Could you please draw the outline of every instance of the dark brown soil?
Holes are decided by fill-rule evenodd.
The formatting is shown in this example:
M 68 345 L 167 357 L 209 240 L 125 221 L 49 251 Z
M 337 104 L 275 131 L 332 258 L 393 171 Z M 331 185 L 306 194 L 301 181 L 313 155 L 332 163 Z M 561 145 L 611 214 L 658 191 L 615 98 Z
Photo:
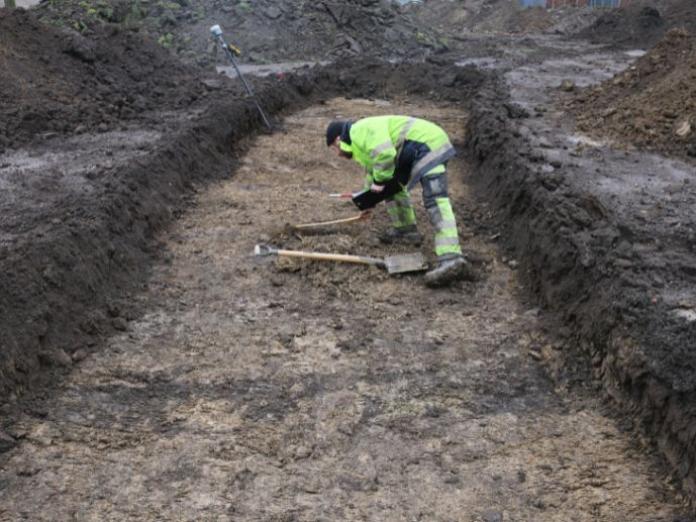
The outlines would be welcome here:
M 105 60 L 119 56 L 117 71 L 62 54 L 58 44 L 56 54 L 63 67 L 56 70 L 24 65 L 32 57 L 16 51 L 6 57 L 7 68 L 15 73 L 2 78 L 20 86 L 24 78 L 45 89 L 42 96 L 24 96 L 20 111 L 11 100 L 4 99 L 0 107 L 14 133 L 13 148 L 33 139 L 31 158 L 21 150 L 7 150 L 0 168 L 0 185 L 12 196 L 1 201 L 0 284 L 3 289 L 0 310 L 3 335 L 0 353 L 0 389 L 4 395 L 17 392 L 37 375 L 39 367 L 61 367 L 69 355 L 92 346 L 99 335 L 121 326 L 130 296 L 147 274 L 154 232 L 172 220 L 184 203 L 194 181 L 228 176 L 231 168 L 230 148 L 261 123 L 253 104 L 239 95 L 234 85 L 219 80 L 210 91 L 190 70 L 171 61 L 165 51 L 152 46 L 150 55 L 134 52 L 132 36 L 118 33 L 110 39 Z M 385 96 L 407 93 L 426 94 L 438 99 L 462 99 L 479 87 L 484 77 L 475 70 L 423 64 L 416 79 L 412 67 L 362 62 L 339 68 L 331 67 L 301 76 L 255 82 L 261 104 L 270 112 L 303 105 L 333 92 Z M 1 33 L 9 41 L 14 37 L 31 50 L 61 42 L 59 34 L 37 23 L 32 15 L 19 11 L 10 15 L 2 11 L 3 21 L 14 29 Z M 139 99 L 154 112 L 134 112 L 131 120 L 120 120 L 103 108 L 114 98 Z M 104 82 L 115 87 L 93 95 L 80 88 L 84 85 L 98 87 Z M 105 132 L 83 133 L 72 126 L 78 124 Z M 65 127 L 52 123 L 51 113 L 70 123 Z M 39 114 L 35 123 L 27 123 L 26 114 Z M 98 126 L 114 120 L 117 128 Z M 54 90 L 66 91 L 64 96 L 52 96 Z M 199 103 L 186 103 L 201 96 Z
M 74 31 L 56 29 L 39 22 L 32 13 L 21 10 L 14 11 L 0 10 L 0 63 L 2 70 L 0 77 L 0 152 L 5 148 L 14 148 L 32 141 L 38 143 L 47 137 L 56 135 L 114 130 L 134 122 L 157 125 L 159 116 L 151 111 L 189 110 L 209 92 L 203 82 L 200 73 L 181 64 L 154 42 L 145 36 L 115 27 L 103 28 L 88 39 Z
M 501 85 L 497 90 L 482 90 L 471 117 L 469 152 L 476 163 L 475 178 L 483 194 L 494 201 L 501 221 L 508 229 L 508 244 L 523 261 L 522 267 L 529 286 L 548 310 L 567 326 L 573 347 L 553 371 L 572 380 L 579 376 L 572 368 L 588 368 L 603 382 L 606 392 L 657 442 L 690 495 L 696 494 L 695 454 L 691 434 L 696 424 L 693 409 L 696 392 L 696 299 L 693 290 L 696 286 L 696 240 L 693 208 L 696 201 L 694 170 L 659 158 L 621 153 L 594 145 L 584 152 L 584 145 L 568 153 L 569 143 L 559 126 L 547 131 L 549 140 L 559 139 L 560 153 L 547 141 L 530 140 L 529 122 L 516 122 L 499 103 L 507 88 Z
M 660 10 L 652 6 L 642 5 L 632 5 L 624 9 L 618 10 L 610 10 L 603 14 L 591 25 L 581 31 L 578 36 L 596 43 L 632 46 L 649 46 L 659 39 L 664 33 L 667 24 Z
M 444 47 L 436 32 L 417 24 L 415 20 L 390 1 L 370 0 L 326 1 L 308 2 L 265 0 L 232 2 L 213 0 L 138 3 L 110 0 L 100 2 L 70 0 L 62 2 L 43 3 L 39 8 L 40 16 L 51 23 L 65 25 L 78 24 L 86 34 L 105 24 L 115 24 L 138 29 L 149 34 L 185 61 L 208 66 L 216 60 L 225 61 L 224 57 L 216 56 L 218 50 L 210 38 L 209 28 L 214 24 L 219 24 L 225 32 L 227 39 L 243 50 L 240 61 L 258 63 L 292 60 L 320 60 L 359 55 L 387 58 L 410 58 L 421 57 Z
M 609 44 L 614 46 L 635 47 L 646 49 L 658 42 L 670 28 L 683 28 L 691 32 L 696 31 L 696 4 L 691 0 L 643 0 L 635 2 L 624 8 L 608 10 L 600 16 L 593 24 L 579 32 L 578 36 L 594 43 Z
M 251 255 L 255 242 L 273 240 L 276 245 L 302 249 L 377 255 L 415 250 L 413 246 L 383 246 L 375 236 L 388 225 L 385 209 L 377 208 L 370 220 L 319 236 L 274 233 L 279 223 L 350 214 L 352 205 L 326 197 L 327 193 L 359 186 L 364 175 L 361 168 L 330 153 L 320 140 L 327 121 L 339 114 L 350 117 L 397 112 L 429 117 L 443 126 L 456 144 L 463 142 L 467 113 L 458 105 L 423 101 L 411 96 L 402 100 L 338 98 L 296 112 L 283 119 L 288 132 L 252 138 L 230 179 L 200 185 L 188 211 L 161 235 L 163 256 L 153 267 L 147 290 L 136 296 L 147 312 L 122 323 L 124 330 L 111 336 L 100 351 L 89 355 L 47 396 L 4 414 L 15 419 L 3 440 L 20 439 L 20 444 L 0 456 L 0 519 L 43 521 L 82 519 L 108 520 L 333 521 L 426 520 L 430 522 L 552 521 L 599 522 L 675 522 L 685 507 L 661 479 L 661 470 L 594 400 L 580 400 L 554 388 L 538 360 L 564 346 L 543 332 L 539 311 L 519 301 L 518 272 L 499 256 L 494 238 L 475 232 L 487 207 L 467 189 L 467 162 L 457 157 L 448 164 L 449 189 L 467 254 L 476 254 L 479 278 L 434 291 L 423 285 L 420 273 L 394 277 L 374 268 L 292 259 L 257 258 Z M 429 237 L 423 205 L 414 197 L 420 228 Z
M 92 478 L 93 451 L 132 449 L 142 455 L 141 439 L 155 439 L 149 456 L 168 446 L 170 496 L 188 495 L 181 487 L 210 455 L 219 460 L 222 477 L 208 476 L 218 486 L 230 477 L 237 507 L 250 516 L 264 496 L 244 493 L 258 475 L 261 493 L 267 476 L 288 477 L 268 470 L 288 462 L 279 450 L 291 436 L 298 438 L 292 462 L 308 458 L 316 446 L 303 447 L 301 426 L 323 418 L 332 433 L 318 444 L 326 469 L 333 470 L 334 440 L 352 445 L 356 431 L 376 428 L 366 421 L 375 416 L 401 440 L 419 432 L 414 465 L 432 442 L 438 472 L 451 457 L 440 446 L 455 443 L 457 462 L 475 462 L 483 455 L 500 457 L 493 467 L 508 467 L 510 450 L 538 442 L 552 457 L 533 473 L 487 470 L 493 493 L 501 479 L 512 494 L 532 475 L 540 492 L 558 484 L 540 480 L 549 470 L 567 474 L 566 460 L 556 449 L 557 432 L 537 429 L 526 408 L 537 408 L 536 396 L 526 397 L 526 388 L 544 388 L 541 399 L 555 401 L 532 365 L 520 362 L 515 341 L 486 345 L 499 334 L 493 323 L 514 323 L 503 337 L 516 340 L 529 324 L 510 297 L 498 298 L 511 272 L 499 268 L 486 296 L 475 295 L 482 286 L 462 286 L 429 295 L 427 323 L 445 321 L 466 303 L 461 321 L 471 321 L 472 307 L 490 311 L 492 332 L 469 340 L 456 323 L 446 322 L 455 339 L 448 351 L 472 342 L 479 351 L 459 354 L 462 371 L 440 378 L 452 354 L 429 356 L 447 341 L 437 336 L 423 345 L 421 328 L 401 332 L 391 314 L 409 314 L 420 293 L 408 299 L 381 294 L 374 305 L 384 323 L 380 325 L 344 306 L 341 273 L 298 264 L 245 278 L 244 255 L 234 250 L 234 264 L 215 272 L 206 263 L 230 261 L 214 239 L 217 233 L 233 248 L 238 247 L 236 226 L 251 226 L 256 216 L 273 217 L 256 198 L 254 167 L 239 157 L 261 125 L 255 108 L 233 83 L 176 64 L 139 35 L 112 29 L 82 28 L 88 39 L 44 28 L 30 14 L 1 12 L 2 68 L 14 74 L 0 77 L 18 96 L 0 98 L 5 140 L 0 167 L 1 206 L 0 241 L 0 390 L 4 423 L 10 422 L 7 412 L 29 418 L 26 428 L 0 430 L 0 452 L 28 442 L 12 470 L 12 498 L 26 515 L 25 492 L 40 486 L 44 508 L 60 490 L 64 454 L 54 441 L 90 449 L 74 479 Z M 693 407 L 696 387 L 694 278 L 693 191 L 688 174 L 665 181 L 673 205 L 665 206 L 647 173 L 643 192 L 626 190 L 637 178 L 632 171 L 619 181 L 617 195 L 599 191 L 600 172 L 549 167 L 516 124 L 530 113 L 508 102 L 508 88 L 497 77 L 446 63 L 388 65 L 361 58 L 255 84 L 260 102 L 273 117 L 341 95 L 392 100 L 415 96 L 470 105 L 471 117 L 466 148 L 480 196 L 465 223 L 484 232 L 500 227 L 523 282 L 566 335 L 567 343 L 532 350 L 534 360 L 565 349 L 576 366 L 560 366 L 559 375 L 578 380 L 589 363 L 614 398 L 656 440 L 690 493 L 696 492 Z M 247 183 L 233 187 L 233 194 L 249 193 L 256 209 L 249 215 L 244 201 L 208 199 L 216 214 L 201 238 L 195 221 L 184 221 L 171 241 L 182 245 L 172 272 L 156 238 L 192 205 L 192 194 L 213 180 L 229 179 L 237 171 Z M 206 328 L 211 344 L 197 330 L 177 329 L 156 314 L 146 318 L 136 303 L 149 284 L 162 285 L 154 300 L 171 314 L 207 315 L 195 328 Z M 444 388 L 437 400 L 457 401 L 454 429 L 464 416 L 472 424 L 453 441 L 437 419 L 444 412 L 420 402 L 430 388 Z M 126 496 L 128 490 L 113 484 L 88 498 L 77 495 L 62 514 L 79 518 L 78 505 L 124 517 L 118 498 L 105 498 L 106 490 Z M 50 396 L 72 366 L 100 349 L 106 336 L 113 340 L 106 357 L 95 361 L 81 391 L 70 380 L 57 403 Z M 579 490 L 568 488 L 524 498 L 523 512 L 558 508 Z M 186 436 L 210 435 L 203 456 L 194 449 L 183 462 L 173 441 L 182 422 L 192 422 Z M 298 403 L 323 387 L 338 395 L 324 405 L 304 404 L 303 418 L 275 433 L 275 421 L 293 413 Z M 474 452 L 465 444 L 479 440 L 479 413 L 503 414 L 489 438 L 494 449 Z M 336 484 L 367 494 L 380 487 L 377 471 L 337 479 Z M 277 319 L 283 307 L 283 324 L 294 327 L 270 340 L 255 338 L 254 322 Z M 579 470 L 591 498 L 604 483 L 596 475 L 602 452 Z M 151 494 L 160 477 L 153 472 L 139 491 L 154 510 L 178 506 Z M 344 349 L 361 370 L 352 384 L 333 364 Z M 314 350 L 332 350 L 318 354 L 326 364 L 315 383 L 303 381 Z M 228 446 L 216 439 L 217 407 L 224 411 L 229 435 L 242 441 Z M 496 438 L 509 431 L 508 415 L 526 419 L 520 440 Z M 598 498 L 580 520 L 610 520 Z M 216 289 L 238 283 L 243 292 L 233 304 Z M 148 352 L 153 336 L 170 359 L 162 372 L 156 351 Z M 143 345 L 131 346 L 130 324 L 139 318 Z M 237 352 L 217 351 L 207 360 L 206 350 L 241 339 Z M 266 166 L 265 176 L 281 175 L 286 163 L 279 148 L 277 165 Z M 252 447 L 241 427 L 273 433 L 252 438 L 264 447 Z M 616 439 L 616 429 L 598 428 L 585 437 Z M 669 518 L 680 509 L 672 500 L 655 508 Z M 231 356 L 256 358 L 250 375 Z M 217 359 L 235 367 L 235 379 L 218 372 Z M 185 502 L 189 509 L 211 504 L 204 494 Z M 227 314 L 230 332 L 217 331 L 216 314 Z M 113 472 L 111 454 L 102 461 L 100 480 Z M 314 128 L 321 146 L 320 126 L 306 113 L 302 125 Z M 341 455 L 350 464 L 363 458 L 360 448 Z M 285 186 L 289 191 L 315 181 L 309 175 Z M 381 389 L 373 396 L 358 389 L 362 380 Z M 245 353 L 246 345 L 268 345 L 268 353 Z M 289 491 L 316 494 L 318 485 L 311 483 Z M 372 344 L 359 344 L 353 331 L 372 335 Z M 314 314 L 308 324 L 292 323 L 306 310 Z M 34 466 L 34 444 L 47 450 L 36 458 L 46 470 Z M 44 423 L 55 404 L 67 412 Z M 392 408 L 395 390 L 412 392 Z M 498 521 L 505 515 L 484 511 L 478 518 Z M 246 285 L 263 287 L 259 296 L 246 296 Z M 349 249 L 317 238 L 307 244 Z M 336 26 L 343 24 L 341 15 L 323 10 Z M 80 402 L 90 403 L 83 417 L 73 411 Z M 388 451 L 379 451 L 381 465 L 389 466 Z M 436 505 L 437 514 L 448 521 L 447 507 Z M 370 432 L 386 448 L 384 431 Z M 296 362 L 291 349 L 311 355 Z M 109 411 L 103 412 L 102 394 L 109 394 Z M 348 8 L 344 31 L 349 34 L 352 13 Z M 277 304 L 278 286 L 289 305 Z M 410 360 L 401 350 L 404 344 L 416 354 Z M 455 469 L 477 477 L 476 467 Z M 120 461 L 126 471 L 132 460 L 128 454 Z M 516 397 L 524 395 L 524 408 L 516 409 Z M 263 362 L 282 353 L 283 363 Z M 149 277 L 157 258 L 159 278 Z M 343 313 L 351 318 L 345 322 L 332 321 Z M 461 384 L 476 373 L 469 389 Z M 317 284 L 315 295 L 302 286 Z M 553 405 L 554 416 L 567 413 Z M 358 4 L 376 10 L 376 2 Z M 513 440 L 499 452 L 494 446 Z M 423 484 L 417 472 L 415 492 Z M 572 497 L 573 506 L 588 501 Z
M 465 2 L 453 2 L 449 0 L 430 0 L 422 4 L 417 4 L 410 8 L 415 16 L 424 26 L 433 28 L 444 34 L 448 42 L 452 40 L 456 41 L 464 34 L 479 34 L 484 33 L 517 35 L 547 33 L 562 34 L 573 34 L 593 23 L 602 12 L 598 10 L 564 7 L 552 9 L 538 7 L 526 8 L 521 6 L 518 0 L 469 0 Z M 466 45 L 461 45 L 457 50 L 466 51 Z
M 692 128 L 696 123 L 696 49 L 694 37 L 683 29 L 673 29 L 647 54 L 626 71 L 599 85 L 585 90 L 566 104 L 576 115 L 579 128 L 596 136 L 607 137 L 617 142 L 632 145 L 642 149 L 662 152 L 668 155 L 685 158 L 696 156 L 696 129 Z

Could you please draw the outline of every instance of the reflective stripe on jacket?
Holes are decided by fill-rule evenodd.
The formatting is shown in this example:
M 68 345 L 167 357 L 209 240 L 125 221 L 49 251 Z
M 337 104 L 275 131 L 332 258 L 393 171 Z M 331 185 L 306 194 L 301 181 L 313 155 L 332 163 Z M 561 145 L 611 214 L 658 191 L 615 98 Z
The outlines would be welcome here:
M 350 130 L 351 148 L 355 161 L 362 165 L 377 184 L 384 184 L 393 178 L 397 156 L 406 140 L 427 144 L 431 151 L 441 150 L 449 145 L 449 139 L 445 131 L 435 124 L 426 120 L 403 116 L 390 115 L 370 117 L 359 120 L 352 125 Z

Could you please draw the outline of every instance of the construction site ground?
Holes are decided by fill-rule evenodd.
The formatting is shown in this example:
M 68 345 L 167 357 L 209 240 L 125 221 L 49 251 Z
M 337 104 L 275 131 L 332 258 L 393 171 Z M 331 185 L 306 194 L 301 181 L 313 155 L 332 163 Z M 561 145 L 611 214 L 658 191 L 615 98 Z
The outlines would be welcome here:
M 127 330 L 108 339 L 103 350 L 83 362 L 40 407 L 44 415 L 23 415 L 12 429 L 24 442 L 3 465 L 0 504 L 7 520 L 103 519 L 238 520 L 607 520 L 669 520 L 684 510 L 660 476 L 660 468 L 596 403 L 556 391 L 538 362 L 542 348 L 560 349 L 539 325 L 539 310 L 521 300 L 518 279 L 488 235 L 475 236 L 475 215 L 485 209 L 466 188 L 467 163 L 454 160 L 450 170 L 452 195 L 467 250 L 480 271 L 481 279 L 433 292 L 417 274 L 392 277 L 375 268 L 253 257 L 258 241 L 307 250 L 385 255 L 374 234 L 386 226 L 384 214 L 334 233 L 300 237 L 284 229 L 284 224 L 353 214 L 351 207 L 326 196 L 361 184 L 361 170 L 333 156 L 306 136 L 320 136 L 326 119 L 397 112 L 430 117 L 442 123 L 457 143 L 464 139 L 466 113 L 444 105 L 339 99 L 286 118 L 286 133 L 252 139 L 233 179 L 199 188 L 189 210 L 162 238 L 163 251 L 140 301 L 145 315 L 128 323 Z
M 0 178 L 0 328 L 0 520 L 333 520 L 690 522 L 696 490 L 696 419 L 693 408 L 696 385 L 696 238 L 693 233 L 696 188 L 686 132 L 679 148 L 633 142 L 633 132 L 606 133 L 568 112 L 593 91 L 604 97 L 615 78 L 633 78 L 651 58 L 634 64 L 639 52 L 566 39 L 531 22 L 529 34 L 465 34 L 460 46 L 413 63 L 360 58 L 284 72 L 284 65 L 250 81 L 277 128 L 265 133 L 256 107 L 236 81 L 180 63 L 141 34 L 110 27 L 81 35 L 41 26 L 33 14 L 0 12 Z M 297 232 L 289 225 L 354 216 L 352 204 L 327 196 L 360 188 L 363 172 L 325 147 L 324 130 L 330 120 L 396 112 L 435 120 L 447 130 L 460 154 L 448 164 L 450 190 L 463 247 L 478 276 L 437 290 L 425 287 L 421 273 L 390 276 L 379 268 L 253 255 L 255 245 L 381 257 L 416 248 L 381 245 L 376 236 L 389 226 L 385 210 L 379 207 L 368 220 L 313 234 Z M 425 243 L 419 250 L 433 263 L 431 231 L 416 188 L 413 195 Z

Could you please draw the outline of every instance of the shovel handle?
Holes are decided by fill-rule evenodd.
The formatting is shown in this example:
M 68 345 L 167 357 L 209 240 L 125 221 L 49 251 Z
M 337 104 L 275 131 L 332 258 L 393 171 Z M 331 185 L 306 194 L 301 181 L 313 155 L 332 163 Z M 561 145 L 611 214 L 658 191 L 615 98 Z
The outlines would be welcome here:
M 368 218 L 370 214 L 367 210 L 357 215 L 352 217 L 328 221 L 302 224 L 293 225 L 292 228 L 301 230 L 304 229 L 321 228 L 327 226 L 346 224 L 363 220 Z
M 384 262 L 382 259 L 365 256 L 325 253 L 318 253 L 279 249 L 276 253 L 279 256 L 301 258 L 315 260 L 330 261 L 350 263 L 377 266 L 384 266 Z

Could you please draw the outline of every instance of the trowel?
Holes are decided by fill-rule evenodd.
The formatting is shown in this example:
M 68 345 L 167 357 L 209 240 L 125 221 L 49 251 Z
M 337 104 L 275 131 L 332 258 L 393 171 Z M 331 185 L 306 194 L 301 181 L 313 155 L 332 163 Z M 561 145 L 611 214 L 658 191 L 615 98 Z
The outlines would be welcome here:
M 427 270 L 427 265 L 423 256 L 420 252 L 387 256 L 383 258 L 378 258 L 365 256 L 341 254 L 310 252 L 279 249 L 269 245 L 263 245 L 259 244 L 255 246 L 254 252 L 256 256 L 273 256 L 303 258 L 303 259 L 349 263 L 376 266 L 386 270 L 389 275 L 412 272 L 418 272 Z

